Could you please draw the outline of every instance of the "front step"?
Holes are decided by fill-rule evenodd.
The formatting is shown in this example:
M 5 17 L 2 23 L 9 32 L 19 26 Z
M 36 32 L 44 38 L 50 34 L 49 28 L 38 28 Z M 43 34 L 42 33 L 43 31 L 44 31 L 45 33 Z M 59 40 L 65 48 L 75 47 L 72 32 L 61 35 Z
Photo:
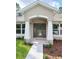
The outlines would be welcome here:
M 36 39 L 38 40 L 34 39 L 30 39 L 25 41 L 28 43 L 34 44 L 32 43 L 37 42 L 41 44 L 46 44 L 44 45 L 49 44 L 49 41 L 44 39 L 45 40 L 39 39 L 40 40 Z

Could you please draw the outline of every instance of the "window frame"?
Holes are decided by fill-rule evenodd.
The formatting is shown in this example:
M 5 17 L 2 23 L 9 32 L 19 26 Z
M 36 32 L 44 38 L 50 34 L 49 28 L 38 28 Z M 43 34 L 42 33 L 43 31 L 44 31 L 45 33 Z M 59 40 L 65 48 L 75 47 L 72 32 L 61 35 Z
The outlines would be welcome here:
M 59 30 L 59 24 L 53 24 L 53 35 L 59 35 Z M 57 30 L 56 28 L 54 29 L 54 25 L 58 25 Z M 56 34 L 54 34 L 54 31 L 57 31 L 58 33 Z
M 20 23 L 16 23 L 16 34 L 21 34 L 25 34 L 25 23 Z M 20 28 L 17 28 L 17 24 L 20 24 Z M 17 30 L 20 30 L 20 33 L 17 33 Z M 24 28 L 22 25 L 24 24 Z M 24 33 L 23 32 L 24 29 Z
M 25 24 L 20 24 L 23 25 L 24 25 L 24 29 L 23 27 L 22 25 L 22 34 L 23 34 L 25 34 L 25 28 Z M 23 33 L 23 29 L 24 31 L 24 33 Z
M 16 26 L 16 34 L 21 34 L 21 24 L 19 24 L 20 26 L 20 28 L 17 28 L 17 23 Z M 20 30 L 20 33 L 17 33 L 17 30 Z
M 62 24 L 60 24 L 60 35 L 62 35 Z
M 60 22 L 56 23 L 53 23 L 53 35 L 62 35 L 62 25 L 61 27 L 62 23 L 58 23 Z M 54 28 L 54 24 L 58 24 L 58 29 L 55 29 Z M 54 34 L 54 31 L 57 30 L 58 30 L 59 33 L 58 34 Z

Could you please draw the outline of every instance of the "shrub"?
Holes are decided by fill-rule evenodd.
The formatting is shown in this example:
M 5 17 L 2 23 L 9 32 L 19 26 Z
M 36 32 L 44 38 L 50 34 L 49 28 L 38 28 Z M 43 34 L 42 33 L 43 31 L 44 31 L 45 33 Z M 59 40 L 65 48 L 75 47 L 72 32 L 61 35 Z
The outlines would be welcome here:
M 44 58 L 44 59 L 48 59 L 48 57 L 45 53 Z
M 24 36 L 20 37 L 15 38 L 18 39 L 23 40 L 24 38 Z
M 21 37 L 17 37 L 16 39 L 21 39 Z
M 49 43 L 48 45 L 44 45 L 44 48 L 51 48 L 52 46 L 53 45 Z
M 48 48 L 48 45 L 44 45 L 44 48 Z
M 53 45 L 49 43 L 48 48 L 51 48 L 52 46 Z

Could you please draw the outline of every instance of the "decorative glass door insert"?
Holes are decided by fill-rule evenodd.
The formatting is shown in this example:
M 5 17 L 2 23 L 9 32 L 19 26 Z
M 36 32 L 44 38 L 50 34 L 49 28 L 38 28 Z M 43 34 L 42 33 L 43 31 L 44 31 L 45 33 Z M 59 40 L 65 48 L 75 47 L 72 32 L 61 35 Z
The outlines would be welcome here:
M 44 23 L 34 23 L 33 26 L 33 37 L 46 37 L 46 24 Z

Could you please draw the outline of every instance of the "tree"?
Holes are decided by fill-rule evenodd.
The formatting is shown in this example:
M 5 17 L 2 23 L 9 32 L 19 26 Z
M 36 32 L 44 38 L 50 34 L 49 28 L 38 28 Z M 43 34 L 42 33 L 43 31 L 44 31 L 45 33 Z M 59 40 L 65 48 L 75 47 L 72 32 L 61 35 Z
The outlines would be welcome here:
M 16 11 L 20 10 L 20 7 L 18 3 L 16 3 Z
M 59 7 L 59 12 L 61 15 L 62 11 L 62 7 Z

